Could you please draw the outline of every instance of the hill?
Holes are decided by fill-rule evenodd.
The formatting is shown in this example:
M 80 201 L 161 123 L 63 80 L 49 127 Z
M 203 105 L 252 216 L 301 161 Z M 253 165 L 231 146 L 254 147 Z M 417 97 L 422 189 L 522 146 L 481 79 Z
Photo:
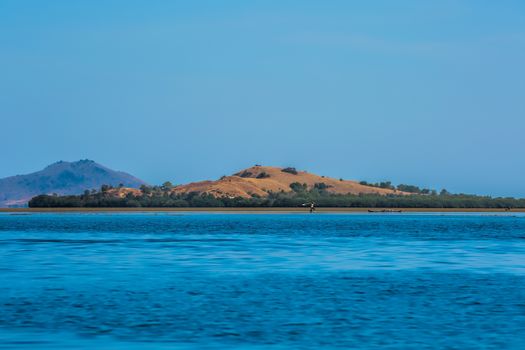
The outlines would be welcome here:
M 178 186 L 173 189 L 174 193 L 181 194 L 194 192 L 199 193 L 209 194 L 215 197 L 235 197 L 250 198 L 254 195 L 262 197 L 266 197 L 271 192 L 292 192 L 291 185 L 295 183 L 302 185 L 306 183 L 306 189 L 310 190 L 316 187 L 334 194 L 378 194 L 382 195 L 393 194 L 405 194 L 405 192 L 395 190 L 363 185 L 355 181 L 338 179 L 312 174 L 305 171 L 298 171 L 293 168 L 283 168 L 257 165 L 238 172 L 231 176 L 227 176 L 215 181 L 206 181 L 196 182 Z
M 0 207 L 13 206 L 25 206 L 30 199 L 35 196 L 41 194 L 53 194 L 66 195 L 79 194 L 86 190 L 99 189 L 103 184 L 117 186 L 121 184 L 127 187 L 136 188 L 145 183 L 141 180 L 127 173 L 112 170 L 91 160 L 81 160 L 74 162 L 69 162 L 61 161 L 53 164 L 40 171 L 25 175 L 19 175 L 0 179 Z

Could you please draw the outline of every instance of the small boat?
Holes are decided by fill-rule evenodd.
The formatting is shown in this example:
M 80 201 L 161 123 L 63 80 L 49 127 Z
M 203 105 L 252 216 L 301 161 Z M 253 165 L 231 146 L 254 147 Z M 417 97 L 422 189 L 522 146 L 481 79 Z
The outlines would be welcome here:
M 368 212 L 371 213 L 401 213 L 402 211 L 403 210 L 386 209 L 376 210 L 368 209 Z

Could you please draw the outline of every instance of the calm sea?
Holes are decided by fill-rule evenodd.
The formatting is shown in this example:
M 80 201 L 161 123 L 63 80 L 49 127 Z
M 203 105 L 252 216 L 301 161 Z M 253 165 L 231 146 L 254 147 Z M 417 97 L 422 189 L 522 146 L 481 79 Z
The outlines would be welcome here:
M 197 214 L 149 213 L 145 214 L 42 214 L 22 215 L 0 214 L 0 349 L 389 349 L 525 349 L 525 215 L 449 214 Z

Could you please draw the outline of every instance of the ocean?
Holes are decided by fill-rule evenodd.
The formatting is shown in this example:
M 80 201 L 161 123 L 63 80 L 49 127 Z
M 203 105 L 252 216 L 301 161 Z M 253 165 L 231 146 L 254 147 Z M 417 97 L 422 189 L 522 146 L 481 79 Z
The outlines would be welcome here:
M 130 213 L 35 214 L 25 215 L 2 213 L 0 217 L 0 349 L 525 349 L 525 216 L 521 214 L 460 213 L 312 214 Z

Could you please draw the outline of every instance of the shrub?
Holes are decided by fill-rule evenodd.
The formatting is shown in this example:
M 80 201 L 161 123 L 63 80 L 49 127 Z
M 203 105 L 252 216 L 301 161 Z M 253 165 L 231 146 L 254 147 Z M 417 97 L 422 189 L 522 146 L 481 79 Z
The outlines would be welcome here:
M 397 186 L 397 190 L 406 192 L 415 193 L 421 193 L 421 189 L 417 186 L 412 185 L 400 184 Z
M 289 185 L 292 190 L 292 191 L 297 192 L 302 192 L 306 191 L 307 187 L 306 183 L 302 184 L 298 182 L 294 182 Z
M 314 184 L 314 188 L 318 189 L 319 190 L 326 190 L 326 189 L 334 186 L 328 185 L 327 184 L 320 182 L 322 183 L 316 183 Z
M 268 178 L 271 176 L 265 172 L 263 172 L 259 173 L 256 177 L 258 179 Z
M 394 188 L 391 183 L 390 181 L 383 181 L 385 182 L 380 182 L 378 186 L 376 186 L 382 188 L 387 189 L 394 189 Z
M 298 173 L 297 170 L 293 167 L 287 167 L 281 170 L 283 172 L 289 173 L 295 175 L 299 174 Z
M 369 183 L 365 181 L 360 181 L 359 183 L 362 185 L 374 187 L 394 190 L 395 188 L 390 181 L 386 181 L 377 183 Z

